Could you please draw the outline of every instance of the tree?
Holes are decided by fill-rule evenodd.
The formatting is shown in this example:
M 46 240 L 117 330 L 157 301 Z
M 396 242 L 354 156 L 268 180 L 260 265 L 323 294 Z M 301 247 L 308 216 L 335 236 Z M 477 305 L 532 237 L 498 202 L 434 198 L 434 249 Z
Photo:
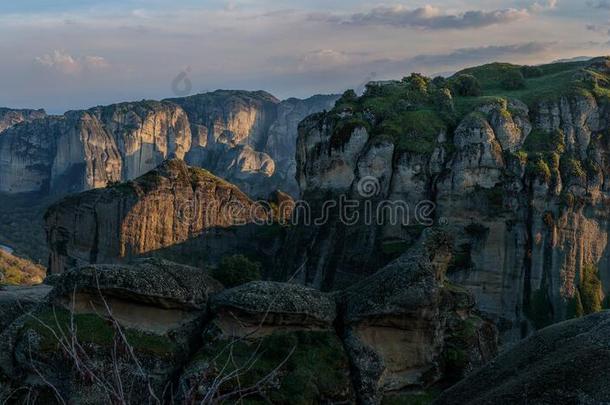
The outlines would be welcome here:
M 339 101 L 339 103 L 351 103 L 357 101 L 358 97 L 354 90 L 350 89 L 346 91 L 345 91 L 341 97 Z
M 481 86 L 477 78 L 471 75 L 464 74 L 457 77 L 454 82 L 454 92 L 461 96 L 466 96 L 477 97 L 482 94 Z
M 509 70 L 504 76 L 501 82 L 501 85 L 504 90 L 517 90 L 522 89 L 526 87 L 526 83 L 523 74 L 518 70 Z
M 261 264 L 250 260 L 246 257 L 242 255 L 224 256 L 218 267 L 212 271 L 212 276 L 219 281 L 226 287 L 234 287 L 251 281 L 260 280 L 261 278 Z
M 415 92 L 424 94 L 428 92 L 428 87 L 430 79 L 418 73 L 412 73 L 410 76 L 403 78 L 403 82 L 408 84 L 410 90 Z
M 540 67 L 536 66 L 522 66 L 521 71 L 524 77 L 527 78 L 541 77 L 544 73 L 542 69 Z
M 432 84 L 438 88 L 443 88 L 447 86 L 447 81 L 444 77 L 440 76 L 436 76 L 436 77 L 432 79 Z

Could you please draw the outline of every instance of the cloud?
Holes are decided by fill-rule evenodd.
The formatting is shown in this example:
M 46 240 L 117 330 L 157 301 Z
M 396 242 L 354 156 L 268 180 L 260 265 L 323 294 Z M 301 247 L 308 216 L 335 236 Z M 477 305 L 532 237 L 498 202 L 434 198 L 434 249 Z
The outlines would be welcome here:
M 590 7 L 598 9 L 610 9 L 610 0 L 589 0 L 585 3 Z
M 74 57 L 65 51 L 61 50 L 54 50 L 52 53 L 46 54 L 40 57 L 35 57 L 35 62 L 40 66 L 68 75 L 78 74 L 84 71 L 96 71 L 106 69 L 110 67 L 110 65 L 102 56 L 94 56 Z
M 347 64 L 362 62 L 366 57 L 369 54 L 365 52 L 348 52 L 331 49 L 320 49 L 305 53 L 298 60 L 298 71 L 316 70 L 341 66 Z
M 458 14 L 444 14 L 439 7 L 427 5 L 413 10 L 400 5 L 392 7 L 377 7 L 366 13 L 354 14 L 343 19 L 333 16 L 325 18 L 329 22 L 338 22 L 351 25 L 381 25 L 401 27 L 410 27 L 434 30 L 479 28 L 499 24 L 504 24 L 528 18 L 530 14 L 529 9 L 518 9 L 512 8 L 487 11 L 473 10 Z
M 458 49 L 451 53 L 419 55 L 406 60 L 406 65 L 416 68 L 424 67 L 428 68 L 448 67 L 452 66 L 457 67 L 471 64 L 498 61 L 504 58 L 519 56 L 538 55 L 550 51 L 556 42 L 529 42 L 525 43 L 504 45 L 493 45 L 480 47 L 464 48 Z
M 529 9 L 533 12 L 540 12 L 542 11 L 556 9 L 558 4 L 558 0 L 546 0 L 548 1 L 540 2 L 535 2 Z

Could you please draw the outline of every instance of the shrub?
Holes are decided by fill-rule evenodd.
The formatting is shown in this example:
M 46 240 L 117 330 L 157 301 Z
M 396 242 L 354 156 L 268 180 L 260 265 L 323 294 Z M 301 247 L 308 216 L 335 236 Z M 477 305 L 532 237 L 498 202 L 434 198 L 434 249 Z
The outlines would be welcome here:
M 338 101 L 337 104 L 348 103 L 353 103 L 357 101 L 358 97 L 354 90 L 350 89 L 350 90 L 345 91 L 341 97 Z
M 579 287 L 579 291 L 583 310 L 585 315 L 601 311 L 603 306 L 602 307 L 603 296 L 602 285 L 598 275 L 598 269 L 592 265 L 588 265 L 583 267 L 581 281 Z
M 536 66 L 522 66 L 521 71 L 522 75 L 526 78 L 530 78 L 539 77 L 543 76 L 544 72 L 543 71 L 540 67 Z
M 436 77 L 432 79 L 432 84 L 438 88 L 443 88 L 447 86 L 447 79 L 441 76 L 436 76 Z
M 501 87 L 505 90 L 517 90 L 522 89 L 526 87 L 526 83 L 523 75 L 520 71 L 516 70 L 510 70 L 505 73 L 504 77 L 501 82 Z
M 219 281 L 226 287 L 234 287 L 252 281 L 261 280 L 261 264 L 250 260 L 246 257 L 242 255 L 233 255 L 231 256 L 225 256 L 221 261 L 218 267 L 212 271 L 212 276 Z
M 553 309 L 547 293 L 544 289 L 539 289 L 534 292 L 526 310 L 527 315 L 533 323 L 536 329 L 541 329 L 551 324 L 553 319 Z
M 551 179 L 551 171 L 549 166 L 547 162 L 541 157 L 540 157 L 534 162 L 529 163 L 527 169 L 530 175 L 531 176 L 542 179 L 544 182 L 549 183 Z
M 403 82 L 407 84 L 410 90 L 415 92 L 424 94 L 428 92 L 428 87 L 430 80 L 426 77 L 418 73 L 413 73 L 408 77 L 403 78 Z
M 482 92 L 481 86 L 477 78 L 471 75 L 464 74 L 457 77 L 454 82 L 454 92 L 461 96 L 465 96 L 476 97 L 481 96 Z

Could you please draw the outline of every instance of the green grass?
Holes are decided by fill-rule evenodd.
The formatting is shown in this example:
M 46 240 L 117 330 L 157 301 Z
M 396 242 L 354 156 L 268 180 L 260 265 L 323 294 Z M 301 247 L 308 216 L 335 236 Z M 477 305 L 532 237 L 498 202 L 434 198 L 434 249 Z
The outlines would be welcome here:
M 40 348 L 44 351 L 54 351 L 59 349 L 59 343 L 51 328 L 57 336 L 67 335 L 70 328 L 70 312 L 62 308 L 56 307 L 39 310 L 34 313 L 35 318 L 29 318 L 23 329 L 33 329 L 41 336 Z M 110 322 L 95 314 L 74 314 L 74 320 L 78 342 L 85 344 L 92 344 L 104 347 L 109 347 L 113 344 L 115 337 L 115 332 Z M 129 329 L 124 330 L 127 341 L 139 352 L 148 353 L 164 357 L 169 356 L 178 350 L 176 344 L 167 337 L 149 334 L 138 330 Z
M 446 131 L 447 127 L 436 111 L 425 109 L 426 110 L 409 111 L 399 114 L 385 121 L 381 127 L 380 132 L 389 135 L 394 139 L 396 147 L 402 151 L 409 151 L 417 153 L 432 153 L 435 147 L 436 139 L 441 131 Z
M 590 95 L 594 94 L 610 96 L 610 90 L 599 86 L 593 87 L 582 81 L 574 81 L 574 75 L 587 64 L 579 61 L 578 63 L 568 63 L 552 64 L 540 66 L 542 76 L 525 78 L 525 85 L 522 89 L 507 90 L 503 87 L 502 82 L 509 72 L 520 71 L 522 66 L 499 63 L 490 64 L 467 69 L 457 73 L 451 78 L 455 78 L 462 74 L 469 74 L 475 76 L 479 81 L 482 87 L 482 95 L 478 97 L 455 97 L 456 110 L 463 116 L 478 106 L 499 99 L 518 99 L 532 107 L 539 101 L 550 99 L 556 99 L 561 96 L 579 94 Z
M 246 363 L 254 353 L 258 359 L 246 373 L 241 376 L 239 383 L 244 387 L 255 384 L 286 360 L 284 366 L 280 368 L 278 376 L 279 386 L 267 387 L 266 393 L 271 403 L 309 404 L 319 403 L 324 399 L 340 399 L 341 394 L 350 384 L 348 373 L 349 363 L 340 341 L 332 331 L 299 331 L 287 333 L 278 333 L 262 338 L 262 342 L 239 341 L 229 347 L 226 341 L 219 341 L 209 344 L 195 356 L 201 362 L 209 362 L 212 368 L 217 370 L 228 364 L 225 374 Z M 230 392 L 236 388 L 237 380 L 229 380 L 221 388 L 221 392 Z M 231 353 L 233 361 L 228 361 Z M 260 342 L 260 349 L 256 349 Z M 294 353 L 290 354 L 294 347 Z
M 508 100 L 515 99 L 520 100 L 534 110 L 542 100 L 556 100 L 562 96 L 579 95 L 596 98 L 610 104 L 610 79 L 604 74 L 584 69 L 589 62 L 547 64 L 534 67 L 528 67 L 503 63 L 495 63 L 466 69 L 445 80 L 432 80 L 416 75 L 381 85 L 370 85 L 362 97 L 358 98 L 351 93 L 338 102 L 333 112 L 338 113 L 346 108 L 351 110 L 352 116 L 342 119 L 335 115 L 337 121 L 332 140 L 338 145 L 343 145 L 357 126 L 365 126 L 374 137 L 391 137 L 398 150 L 422 154 L 431 154 L 436 146 L 436 138 L 441 131 L 451 132 L 460 120 L 484 105 L 492 103 L 504 106 L 501 112 L 507 115 L 511 113 L 508 107 Z M 533 131 L 522 150 L 534 161 L 533 153 L 564 153 L 565 146 L 557 133 L 549 134 Z M 456 85 L 457 78 L 464 75 L 474 76 L 481 87 L 480 96 L 457 96 L 454 90 L 452 96 L 440 97 Z M 551 157 L 543 156 L 545 161 L 549 161 Z M 537 169 L 543 169 L 541 164 Z

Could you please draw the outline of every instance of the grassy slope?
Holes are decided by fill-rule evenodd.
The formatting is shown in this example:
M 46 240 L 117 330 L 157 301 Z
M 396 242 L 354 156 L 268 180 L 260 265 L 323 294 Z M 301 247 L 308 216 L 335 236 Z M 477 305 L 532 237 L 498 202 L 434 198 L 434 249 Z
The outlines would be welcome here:
M 24 259 L 19 258 L 0 249 L 0 272 L 2 275 L 0 279 L 1 284 L 18 285 L 29 285 L 38 284 L 42 282 L 45 275 L 45 269 L 41 266 Z

